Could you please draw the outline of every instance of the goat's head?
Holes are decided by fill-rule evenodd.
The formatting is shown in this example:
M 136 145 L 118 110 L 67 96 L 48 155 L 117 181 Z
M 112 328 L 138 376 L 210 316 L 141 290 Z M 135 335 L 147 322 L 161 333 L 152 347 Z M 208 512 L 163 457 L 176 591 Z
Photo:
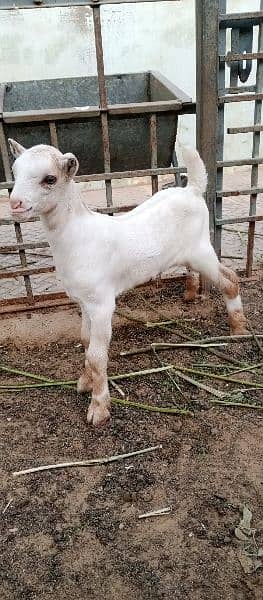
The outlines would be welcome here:
M 54 147 L 46 145 L 39 145 L 26 149 L 14 140 L 9 139 L 9 143 L 12 154 L 15 159 L 13 166 L 13 171 L 15 182 L 10 198 L 11 211 L 13 218 L 17 221 L 22 221 L 27 219 L 32 216 L 38 216 L 49 212 L 61 203 L 65 201 L 69 184 L 76 173 L 79 165 L 75 156 L 71 153 L 63 154 Z

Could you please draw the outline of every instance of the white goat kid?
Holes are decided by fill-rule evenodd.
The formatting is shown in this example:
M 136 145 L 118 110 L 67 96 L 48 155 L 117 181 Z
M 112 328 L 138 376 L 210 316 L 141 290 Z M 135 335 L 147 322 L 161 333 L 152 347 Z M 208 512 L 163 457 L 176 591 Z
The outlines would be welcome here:
M 85 369 L 78 382 L 78 392 L 92 391 L 92 398 L 87 417 L 89 423 L 96 425 L 104 423 L 109 417 L 110 399 L 107 376 L 108 349 L 111 337 L 111 321 L 115 306 L 115 299 L 121 292 L 150 280 L 169 268 L 179 264 L 203 275 L 222 291 L 229 317 L 232 334 L 244 334 L 246 324 L 239 292 L 238 279 L 234 272 L 220 264 L 210 242 L 209 233 L 209 215 L 203 195 L 206 188 L 207 177 L 204 165 L 196 150 L 187 147 L 183 149 L 184 160 L 188 170 L 188 184 L 186 188 L 172 188 L 159 192 L 129 213 L 116 217 L 99 214 L 90 210 L 81 196 L 79 186 L 72 180 L 78 169 L 78 161 L 73 154 L 63 154 L 53 147 L 42 145 L 35 146 L 27 150 L 13 140 L 9 140 L 11 150 L 15 158 L 13 168 L 15 183 L 10 198 L 13 220 L 25 220 L 32 216 L 40 215 L 52 250 L 57 271 L 69 296 L 79 303 L 82 313 L 82 327 L 81 336 L 85 349 Z M 190 281 L 186 295 L 188 299 L 194 296 L 195 288 Z

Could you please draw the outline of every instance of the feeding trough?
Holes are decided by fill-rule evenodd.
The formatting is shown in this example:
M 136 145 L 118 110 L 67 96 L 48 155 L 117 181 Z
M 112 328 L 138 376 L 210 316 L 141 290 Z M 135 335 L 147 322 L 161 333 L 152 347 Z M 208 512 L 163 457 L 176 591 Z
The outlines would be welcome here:
M 71 151 L 78 157 L 80 163 L 79 176 L 105 172 L 101 112 L 106 110 L 108 114 L 110 165 L 111 171 L 134 171 L 151 167 L 151 134 L 149 125 L 150 115 L 155 113 L 157 126 L 157 167 L 170 167 L 176 138 L 178 114 L 193 112 L 192 99 L 157 72 L 144 72 L 142 73 L 111 75 L 105 77 L 107 100 L 107 108 L 100 108 L 99 97 L 98 78 L 94 76 L 6 83 L 3 90 L 3 123 L 5 136 L 14 138 L 26 147 L 41 143 L 47 144 L 54 143 L 53 131 L 57 145 L 63 153 Z M 0 181 L 6 180 L 2 161 L 0 161 Z

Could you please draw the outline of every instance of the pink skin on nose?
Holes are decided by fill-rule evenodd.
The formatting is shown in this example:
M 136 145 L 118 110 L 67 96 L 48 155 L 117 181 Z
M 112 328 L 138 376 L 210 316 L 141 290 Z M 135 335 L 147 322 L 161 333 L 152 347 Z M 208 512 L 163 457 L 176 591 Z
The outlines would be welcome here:
M 13 212 L 24 212 L 26 209 L 25 205 L 24 207 L 23 205 L 23 201 L 15 198 L 10 197 L 10 203 L 12 211 Z

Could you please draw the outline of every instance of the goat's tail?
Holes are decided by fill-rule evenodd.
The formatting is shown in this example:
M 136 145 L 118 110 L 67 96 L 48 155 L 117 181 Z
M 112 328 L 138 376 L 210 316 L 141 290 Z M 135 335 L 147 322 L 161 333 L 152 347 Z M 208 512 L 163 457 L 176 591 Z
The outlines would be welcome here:
M 187 168 L 187 172 L 188 184 L 194 188 L 196 192 L 200 194 L 204 194 L 206 190 L 207 182 L 207 175 L 205 166 L 197 150 L 189 146 L 183 146 L 179 145 L 182 153 L 184 163 Z

